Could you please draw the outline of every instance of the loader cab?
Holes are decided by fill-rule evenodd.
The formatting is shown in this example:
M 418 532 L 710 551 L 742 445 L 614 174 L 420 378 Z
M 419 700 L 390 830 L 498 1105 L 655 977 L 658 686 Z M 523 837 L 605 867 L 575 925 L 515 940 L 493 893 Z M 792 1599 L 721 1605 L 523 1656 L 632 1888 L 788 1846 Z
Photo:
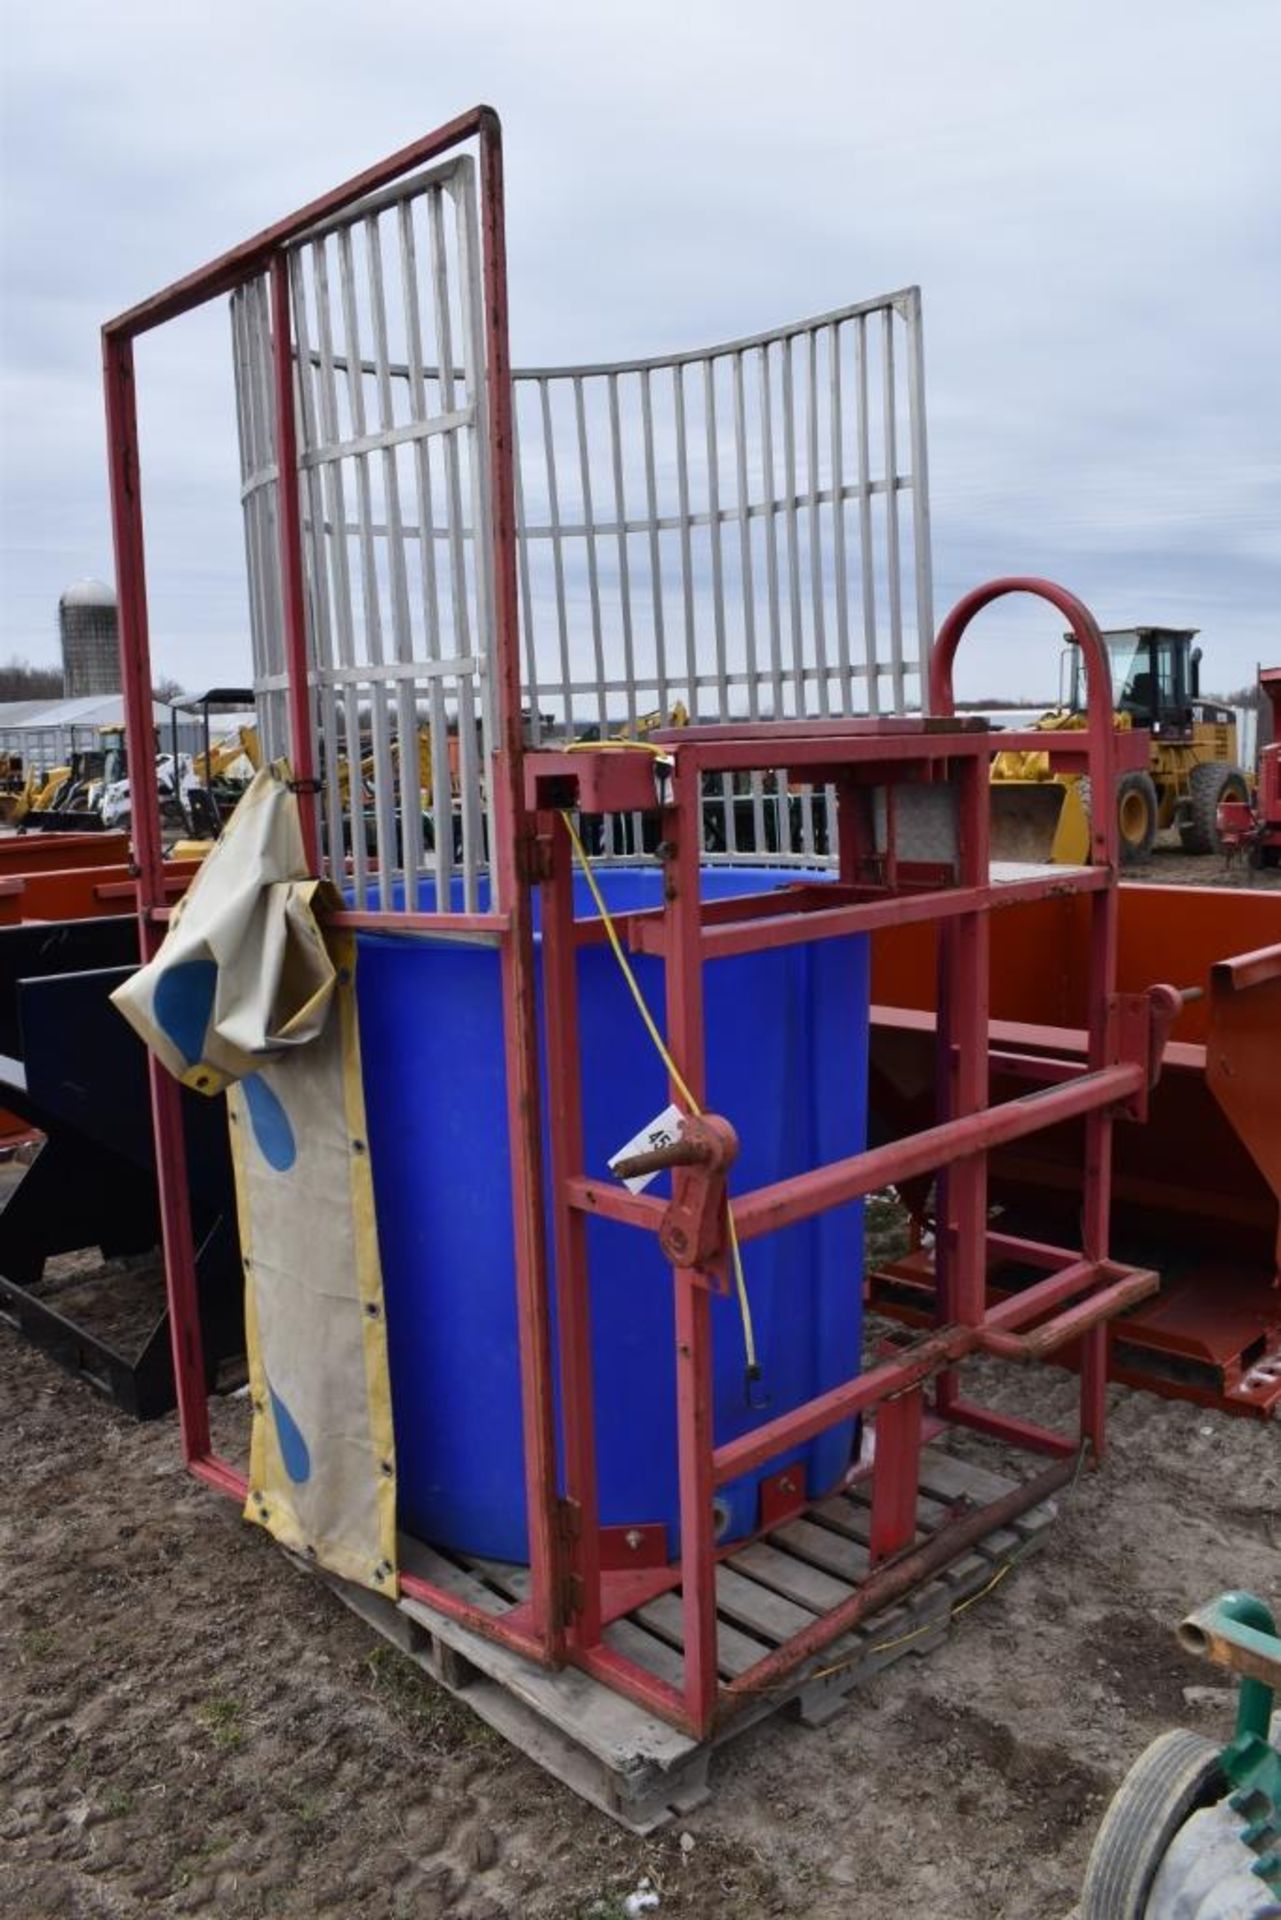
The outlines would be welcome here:
M 127 776 L 126 735 L 123 726 L 107 726 L 100 729 L 101 749 L 101 760 L 100 773 L 105 785 L 114 784 Z
M 1197 629 L 1138 628 L 1103 631 L 1111 669 L 1114 710 L 1126 714 L 1134 727 L 1149 729 L 1155 738 L 1180 740 L 1192 738 L 1193 706 L 1199 695 L 1200 649 L 1192 646 Z M 1074 712 L 1083 712 L 1086 704 L 1085 678 L 1079 649 L 1073 644 L 1067 650 L 1067 707 Z

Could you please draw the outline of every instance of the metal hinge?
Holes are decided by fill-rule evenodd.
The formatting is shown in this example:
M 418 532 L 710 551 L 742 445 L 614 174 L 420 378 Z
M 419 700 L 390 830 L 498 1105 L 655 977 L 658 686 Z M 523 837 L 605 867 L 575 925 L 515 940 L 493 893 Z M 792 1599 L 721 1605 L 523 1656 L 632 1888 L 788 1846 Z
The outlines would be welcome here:
M 517 840 L 515 851 L 518 877 L 524 885 L 537 885 L 552 878 L 551 841 L 545 836 L 531 832 Z
M 581 1536 L 582 1526 L 581 1507 L 577 1501 L 561 1498 L 556 1504 L 558 1560 L 557 1597 L 558 1625 L 567 1626 L 582 1613 L 584 1597 L 581 1577 L 574 1569 L 575 1548 Z

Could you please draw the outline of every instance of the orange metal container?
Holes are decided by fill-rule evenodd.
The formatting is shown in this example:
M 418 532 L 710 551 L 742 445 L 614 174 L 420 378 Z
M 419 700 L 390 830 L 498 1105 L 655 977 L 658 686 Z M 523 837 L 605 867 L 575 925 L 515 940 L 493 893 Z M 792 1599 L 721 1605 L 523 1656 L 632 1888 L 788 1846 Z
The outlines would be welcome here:
M 1144 1125 L 1118 1125 L 1115 1144 L 1114 1243 L 1127 1257 L 1153 1264 L 1164 1274 L 1161 1294 L 1113 1328 L 1112 1377 L 1237 1410 L 1268 1414 L 1281 1409 L 1281 1287 L 1278 1282 L 1281 1217 L 1281 952 L 1281 894 L 1244 888 L 1187 888 L 1130 884 L 1121 887 L 1119 989 L 1136 992 L 1158 981 L 1199 991 L 1178 1016 Z M 1065 896 L 1004 914 L 992 952 L 993 1086 L 998 1099 L 1028 1090 L 1018 1059 L 1027 1054 L 1075 1059 L 1084 1053 L 1086 927 L 1080 901 Z M 932 928 L 910 924 L 881 932 L 873 940 L 871 1122 L 892 1137 L 932 1114 L 935 953 Z M 990 1199 L 1015 1224 L 1034 1222 L 1041 1233 L 1068 1232 L 1075 1225 L 1083 1144 L 1080 1126 L 1068 1124 L 992 1157 Z M 929 1256 L 917 1255 L 875 1278 L 873 1300 L 910 1316 L 930 1282 Z M 918 1189 L 904 1197 L 924 1213 L 929 1195 Z M 993 1287 L 1013 1286 L 1018 1276 L 992 1271 Z

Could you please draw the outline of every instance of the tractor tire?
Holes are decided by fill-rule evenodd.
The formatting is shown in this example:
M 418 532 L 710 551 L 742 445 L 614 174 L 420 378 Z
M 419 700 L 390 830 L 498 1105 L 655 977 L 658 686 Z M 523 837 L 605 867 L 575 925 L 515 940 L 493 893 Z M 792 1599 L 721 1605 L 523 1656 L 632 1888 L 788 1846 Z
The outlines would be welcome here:
M 1189 775 L 1189 818 L 1179 830 L 1183 852 L 1191 854 L 1222 854 L 1223 847 L 1216 825 L 1216 809 L 1221 800 L 1249 801 L 1249 790 L 1245 774 L 1240 768 L 1229 764 L 1206 762 L 1192 768 Z
M 1157 833 L 1159 804 L 1155 783 L 1146 771 L 1133 771 L 1122 774 L 1117 785 L 1118 860 L 1124 865 L 1146 860 L 1151 854 Z
M 1174 1836 L 1193 1812 L 1220 1799 L 1228 1787 L 1219 1765 L 1219 1749 L 1201 1735 L 1178 1728 L 1158 1736 L 1132 1766 L 1104 1814 L 1086 1869 L 1079 1911 L 1082 1920 L 1143 1920 L 1151 1888 L 1162 1860 Z

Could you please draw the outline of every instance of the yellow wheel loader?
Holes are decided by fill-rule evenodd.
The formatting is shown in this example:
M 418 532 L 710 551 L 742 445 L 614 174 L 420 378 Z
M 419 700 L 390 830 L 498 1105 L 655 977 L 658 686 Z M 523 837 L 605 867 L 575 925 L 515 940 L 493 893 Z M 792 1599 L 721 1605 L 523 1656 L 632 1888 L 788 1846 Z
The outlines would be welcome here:
M 1177 827 L 1184 852 L 1206 854 L 1223 850 L 1215 819 L 1220 801 L 1249 799 L 1248 777 L 1237 763 L 1236 722 L 1231 710 L 1201 698 L 1199 687 L 1200 648 L 1192 647 L 1197 629 L 1137 627 L 1104 631 L 1112 672 L 1116 727 L 1121 733 L 1141 732 L 1147 741 L 1146 760 L 1139 739 L 1124 743 L 1115 797 L 1122 862 L 1146 859 L 1160 830 Z M 1083 777 L 1052 774 L 1047 753 L 1000 754 L 993 762 L 993 850 L 995 857 L 1081 864 L 1088 860 L 1090 808 L 1096 803 Z M 1064 674 L 1059 706 L 1039 719 L 1034 730 L 1048 732 L 1085 726 L 1085 692 L 1079 650 L 1070 643 L 1063 657 Z

